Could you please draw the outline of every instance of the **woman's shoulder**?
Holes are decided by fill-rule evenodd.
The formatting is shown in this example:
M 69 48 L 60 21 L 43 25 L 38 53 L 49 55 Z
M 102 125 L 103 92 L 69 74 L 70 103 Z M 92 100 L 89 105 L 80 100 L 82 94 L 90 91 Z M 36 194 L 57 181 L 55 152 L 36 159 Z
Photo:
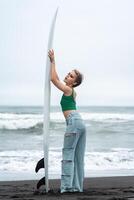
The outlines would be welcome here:
M 73 96 L 75 98 L 77 94 L 76 93 L 74 89 L 73 88 L 69 88 L 71 89 L 66 93 L 63 94 L 66 96 Z
M 63 95 L 67 96 L 71 96 L 72 92 L 72 88 L 68 87 L 68 91 L 63 93 L 65 94 Z

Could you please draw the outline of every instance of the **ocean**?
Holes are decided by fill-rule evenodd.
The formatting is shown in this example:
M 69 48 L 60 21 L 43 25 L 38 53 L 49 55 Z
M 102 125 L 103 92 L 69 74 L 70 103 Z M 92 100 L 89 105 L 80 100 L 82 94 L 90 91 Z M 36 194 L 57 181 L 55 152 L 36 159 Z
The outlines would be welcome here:
M 110 176 L 116 176 L 121 175 L 123 176 L 134 175 L 134 107 L 100 106 L 87 106 L 83 107 L 77 107 L 80 113 L 85 122 L 87 131 L 87 135 L 85 159 L 85 177 Z M 21 180 L 40 179 L 43 175 L 44 172 L 42 168 L 36 175 L 35 168 L 37 161 L 43 157 L 43 107 L 39 106 L 1 106 L 0 109 L 0 181 L 9 180 Z M 49 150 L 49 178 L 60 178 L 61 170 L 61 150 L 62 152 L 64 134 L 66 125 L 65 120 L 60 107 L 56 106 L 52 106 L 50 114 L 50 127 Z

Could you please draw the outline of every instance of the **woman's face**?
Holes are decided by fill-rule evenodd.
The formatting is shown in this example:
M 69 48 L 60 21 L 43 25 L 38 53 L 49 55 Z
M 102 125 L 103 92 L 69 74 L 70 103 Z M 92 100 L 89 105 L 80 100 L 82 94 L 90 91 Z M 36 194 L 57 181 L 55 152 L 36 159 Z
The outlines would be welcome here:
M 72 71 L 68 73 L 64 79 L 64 82 L 68 85 L 72 86 L 75 82 L 77 76 L 75 72 L 72 70 Z

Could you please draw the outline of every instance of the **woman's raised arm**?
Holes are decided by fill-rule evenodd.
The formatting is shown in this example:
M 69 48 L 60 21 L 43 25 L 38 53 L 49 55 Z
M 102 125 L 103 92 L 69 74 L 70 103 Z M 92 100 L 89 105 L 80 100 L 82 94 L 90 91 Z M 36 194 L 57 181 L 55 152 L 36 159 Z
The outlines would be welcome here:
M 53 50 L 49 50 L 48 55 L 50 59 L 51 65 L 51 80 L 56 87 L 65 93 L 68 93 L 70 90 L 70 88 L 61 82 L 56 71 L 55 60 L 54 50 L 52 49 Z

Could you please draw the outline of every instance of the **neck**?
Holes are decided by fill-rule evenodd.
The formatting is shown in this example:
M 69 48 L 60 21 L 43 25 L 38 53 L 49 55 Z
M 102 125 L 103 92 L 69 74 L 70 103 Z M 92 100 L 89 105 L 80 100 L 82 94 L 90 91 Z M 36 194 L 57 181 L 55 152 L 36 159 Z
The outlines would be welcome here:
M 65 84 L 69 87 L 72 88 L 73 88 L 72 85 Z

